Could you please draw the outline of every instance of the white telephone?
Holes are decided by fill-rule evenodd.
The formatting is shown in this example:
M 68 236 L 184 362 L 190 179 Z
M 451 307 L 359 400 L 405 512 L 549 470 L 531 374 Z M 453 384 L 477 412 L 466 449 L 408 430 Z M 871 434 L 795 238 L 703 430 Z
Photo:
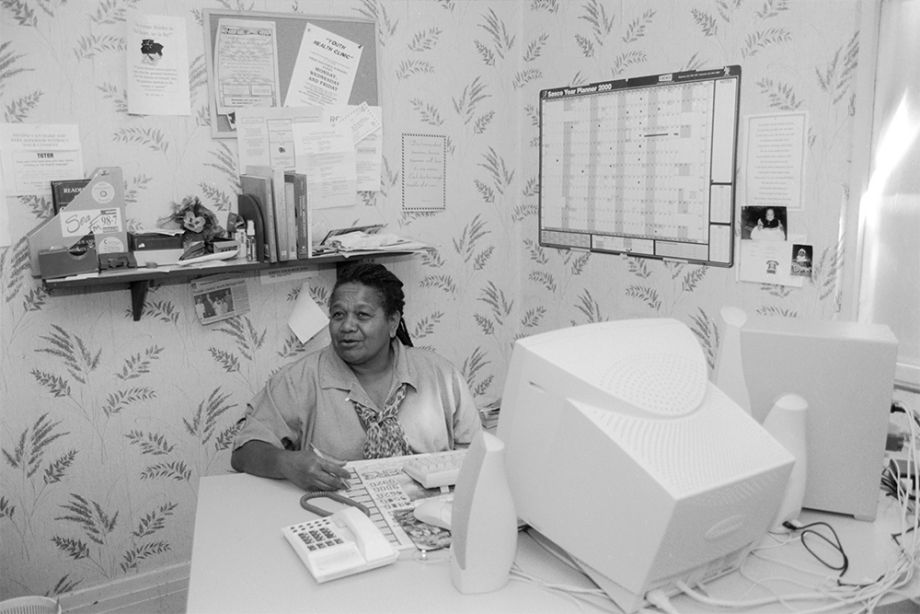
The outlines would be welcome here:
M 282 533 L 306 566 L 317 582 L 321 583 L 395 562 L 400 553 L 387 539 L 378 527 L 360 510 L 354 507 L 348 507 L 337 511 L 331 515 L 282 528 Z

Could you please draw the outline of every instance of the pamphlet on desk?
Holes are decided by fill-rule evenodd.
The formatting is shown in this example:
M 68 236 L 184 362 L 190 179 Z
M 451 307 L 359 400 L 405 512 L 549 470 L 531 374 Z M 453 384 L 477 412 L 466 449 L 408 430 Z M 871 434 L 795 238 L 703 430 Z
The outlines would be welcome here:
M 385 566 L 398 560 L 400 551 L 414 547 L 426 552 L 450 546 L 450 531 L 421 521 L 414 514 L 415 505 L 423 501 L 435 501 L 429 497 L 443 495 L 449 488 L 426 488 L 407 473 L 408 465 L 426 454 L 352 462 L 345 465 L 351 471 L 350 488 L 339 493 L 314 493 L 304 497 L 350 503 L 335 510 L 301 501 L 303 507 L 315 513 L 328 510 L 328 515 L 281 527 L 282 534 L 317 582 L 321 583 Z M 440 466 L 436 463 L 418 464 L 417 469 Z M 462 458 L 460 453 L 452 458 Z M 414 475 L 425 478 L 416 471 Z
M 412 456 L 393 457 L 393 458 L 353 461 L 345 465 L 351 472 L 351 487 L 341 494 L 363 505 L 370 510 L 372 521 L 384 534 L 392 545 L 401 550 L 415 547 L 420 550 L 429 551 L 448 547 L 450 543 L 450 531 L 417 521 L 412 512 L 419 500 L 444 494 L 440 488 L 425 488 L 402 470 L 405 464 Z

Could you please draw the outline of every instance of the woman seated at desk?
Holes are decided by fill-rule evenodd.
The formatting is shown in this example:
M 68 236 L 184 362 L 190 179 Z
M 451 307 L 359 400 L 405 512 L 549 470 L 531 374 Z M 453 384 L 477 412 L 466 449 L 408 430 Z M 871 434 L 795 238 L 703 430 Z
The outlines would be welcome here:
M 286 479 L 307 490 L 339 490 L 345 487 L 349 472 L 343 468 L 344 461 L 442 451 L 467 446 L 481 427 L 473 397 L 461 373 L 444 358 L 432 352 L 411 347 L 402 317 L 404 298 L 401 281 L 381 264 L 358 263 L 341 269 L 329 301 L 330 344 L 280 369 L 250 403 L 234 445 L 230 463 L 235 470 L 265 477 Z

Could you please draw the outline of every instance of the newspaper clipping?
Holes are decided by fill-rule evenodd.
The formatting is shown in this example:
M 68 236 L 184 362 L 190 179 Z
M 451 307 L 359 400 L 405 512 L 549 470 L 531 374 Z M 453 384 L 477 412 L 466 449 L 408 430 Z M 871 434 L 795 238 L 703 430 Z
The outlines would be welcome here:
M 194 304 L 199 321 L 205 325 L 246 313 L 250 310 L 247 287 L 244 279 L 228 277 L 212 277 L 199 280 L 192 281 L 190 285 Z

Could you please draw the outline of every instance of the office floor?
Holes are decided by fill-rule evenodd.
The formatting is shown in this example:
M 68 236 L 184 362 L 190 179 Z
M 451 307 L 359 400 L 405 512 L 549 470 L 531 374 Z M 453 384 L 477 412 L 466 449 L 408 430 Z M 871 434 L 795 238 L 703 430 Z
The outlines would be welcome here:
M 179 591 L 156 595 L 136 603 L 115 605 L 93 604 L 72 608 L 68 608 L 66 603 L 63 603 L 63 614 L 185 614 L 186 610 L 188 590 L 187 585 Z

